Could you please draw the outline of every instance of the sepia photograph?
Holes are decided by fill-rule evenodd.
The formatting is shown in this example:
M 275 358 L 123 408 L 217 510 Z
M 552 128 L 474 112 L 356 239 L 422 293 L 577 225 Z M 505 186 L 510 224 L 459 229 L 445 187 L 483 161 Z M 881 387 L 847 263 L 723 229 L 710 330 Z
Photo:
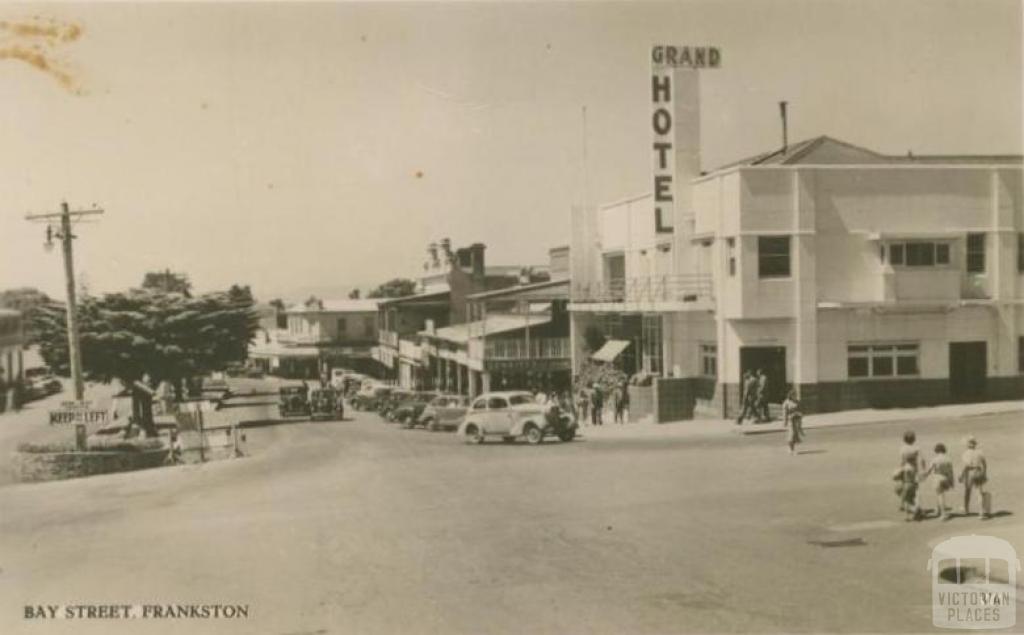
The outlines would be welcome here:
M 0 633 L 99 635 L 661 635 L 719 633 L 857 633 L 1024 632 L 1024 351 L 1024 2 L 1018 0 L 85 1 L 0 3 Z

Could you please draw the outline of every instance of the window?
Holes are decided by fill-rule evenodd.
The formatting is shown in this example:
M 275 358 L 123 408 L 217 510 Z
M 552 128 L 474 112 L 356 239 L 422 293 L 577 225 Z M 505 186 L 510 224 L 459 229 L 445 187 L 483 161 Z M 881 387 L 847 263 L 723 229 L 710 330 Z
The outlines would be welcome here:
M 1018 337 L 1018 373 L 1024 373 L 1024 336 Z
M 364 335 L 368 337 L 373 336 L 376 324 L 376 316 L 369 316 L 365 318 L 364 325 Z
M 532 395 L 528 394 L 517 394 L 519 395 L 514 395 L 509 398 L 509 403 L 514 406 L 527 404 L 534 403 L 535 399 Z
M 642 319 L 642 367 L 645 372 L 657 375 L 662 373 L 662 327 L 660 315 L 644 315 Z
M 487 399 L 479 399 L 473 403 L 472 410 L 482 410 L 486 409 L 487 405 Z
M 925 267 L 944 266 L 950 264 L 950 243 L 927 241 L 905 241 L 892 243 L 888 245 L 889 264 L 908 267 Z M 882 262 L 885 262 L 886 246 L 880 245 L 880 255 Z
M 492 410 L 506 409 L 508 405 L 507 401 L 503 398 L 497 397 L 493 397 L 488 400 L 487 407 Z
M 967 234 L 966 266 L 969 273 L 985 273 L 985 234 L 981 233 Z
M 1024 233 L 1019 233 L 1017 243 L 1017 267 L 1019 273 L 1024 273 Z
M 713 344 L 700 344 L 700 367 L 701 375 L 708 377 L 717 377 L 717 345 Z
M 921 266 L 934 266 L 935 262 L 934 243 L 926 242 L 912 242 L 906 244 L 906 264 L 908 267 Z
M 848 345 L 848 378 L 892 377 L 915 376 L 919 375 L 919 346 L 915 344 L 864 344 L 862 345 Z
M 735 276 L 736 272 L 735 240 L 736 239 L 732 237 L 727 238 L 728 254 L 728 266 L 729 276 L 731 277 Z
M 776 277 L 790 277 L 790 240 L 789 236 L 773 237 L 767 237 L 763 236 L 758 238 L 759 277 L 763 278 Z

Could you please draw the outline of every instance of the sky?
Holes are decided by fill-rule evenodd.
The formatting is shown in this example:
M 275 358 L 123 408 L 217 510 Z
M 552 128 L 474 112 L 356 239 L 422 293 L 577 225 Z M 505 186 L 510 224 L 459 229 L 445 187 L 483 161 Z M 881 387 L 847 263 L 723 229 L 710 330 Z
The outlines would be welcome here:
M 790 141 L 826 134 L 885 153 L 1022 153 L 1022 17 L 1020 0 L 727 0 L 660 3 L 522 3 L 0 4 L 0 289 L 30 285 L 62 298 L 63 272 L 59 250 L 43 250 L 45 227 L 25 221 L 26 213 L 56 211 L 64 199 L 74 208 L 103 207 L 104 216 L 76 228 L 75 257 L 80 280 L 93 294 L 137 287 L 146 271 L 168 269 L 187 273 L 199 292 L 248 283 L 260 299 L 302 299 L 311 289 L 329 295 L 420 272 L 428 243 L 449 236 L 455 246 L 484 242 L 489 264 L 545 264 L 549 247 L 569 243 L 570 208 L 583 200 L 585 136 L 587 200 L 610 201 L 648 192 L 651 180 L 649 54 L 652 44 L 713 45 L 722 50 L 722 67 L 701 74 L 702 162 L 706 169 L 779 146 L 778 100 L 788 100 Z

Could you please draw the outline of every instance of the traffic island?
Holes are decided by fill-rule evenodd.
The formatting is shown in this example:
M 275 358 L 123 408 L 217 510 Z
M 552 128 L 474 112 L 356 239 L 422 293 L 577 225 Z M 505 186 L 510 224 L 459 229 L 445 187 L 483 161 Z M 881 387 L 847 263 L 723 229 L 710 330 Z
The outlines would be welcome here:
M 39 482 L 59 480 L 88 476 L 153 468 L 165 465 L 169 448 L 163 439 L 118 440 L 114 443 L 95 443 L 91 440 L 86 450 L 77 450 L 74 443 L 22 444 L 13 455 L 12 465 L 16 479 L 21 482 Z

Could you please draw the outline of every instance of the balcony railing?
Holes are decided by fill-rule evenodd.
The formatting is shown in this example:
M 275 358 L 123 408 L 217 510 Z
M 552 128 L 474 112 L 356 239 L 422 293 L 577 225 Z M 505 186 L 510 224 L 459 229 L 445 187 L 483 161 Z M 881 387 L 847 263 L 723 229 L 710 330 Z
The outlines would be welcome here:
M 524 339 L 513 339 L 491 340 L 487 341 L 485 351 L 485 358 L 492 360 L 518 360 L 541 359 L 568 359 L 571 355 L 569 338 L 535 338 L 528 341 Z
M 314 345 L 327 340 L 322 340 L 319 334 L 311 333 L 300 333 L 282 332 L 278 337 L 278 341 L 283 344 L 296 345 Z
M 577 283 L 573 285 L 571 295 L 573 302 L 583 303 L 588 302 L 687 302 L 710 301 L 714 298 L 712 277 L 708 275 L 688 274 L 670 275 L 617 279 L 585 283 Z
M 382 344 L 389 346 L 392 348 L 398 348 L 399 344 L 399 337 L 396 331 L 380 330 L 378 333 L 378 341 Z

